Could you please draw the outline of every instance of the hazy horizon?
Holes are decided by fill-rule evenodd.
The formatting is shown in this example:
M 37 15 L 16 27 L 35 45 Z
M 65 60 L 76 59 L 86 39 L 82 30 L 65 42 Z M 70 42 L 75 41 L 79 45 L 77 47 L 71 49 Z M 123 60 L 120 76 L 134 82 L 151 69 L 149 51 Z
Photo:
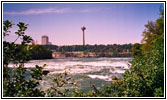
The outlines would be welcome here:
M 41 37 L 46 34 L 49 38 L 49 41 L 54 45 L 62 46 L 63 45 L 82 45 L 82 35 L 81 26 L 86 26 L 85 35 L 85 44 L 93 45 L 96 44 L 98 45 L 101 44 L 105 45 L 110 44 L 119 44 L 140 43 L 142 37 L 142 33 L 145 29 L 144 25 L 149 21 L 155 21 L 159 16 L 159 10 L 160 6 L 164 7 L 163 3 L 3 3 L 3 21 L 7 19 L 11 21 L 16 25 L 10 30 L 13 32 L 17 30 L 16 24 L 19 22 L 23 22 L 29 24 L 27 29 L 26 34 L 31 36 L 33 39 L 38 41 L 38 44 L 41 44 Z M 16 38 L 13 34 L 9 37 L 4 39 L 8 41 L 12 41 Z

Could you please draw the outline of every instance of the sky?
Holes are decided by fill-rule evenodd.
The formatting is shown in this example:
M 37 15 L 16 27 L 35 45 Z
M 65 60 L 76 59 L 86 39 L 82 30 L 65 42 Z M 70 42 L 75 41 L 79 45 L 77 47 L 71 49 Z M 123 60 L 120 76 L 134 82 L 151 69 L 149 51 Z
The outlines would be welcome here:
M 46 34 L 49 38 L 49 42 L 55 45 L 82 45 L 82 34 L 81 27 L 84 26 L 86 27 L 85 34 L 85 44 L 93 45 L 96 44 L 105 44 L 103 45 L 112 44 L 117 44 L 140 43 L 142 37 L 142 33 L 145 29 L 144 25 L 148 23 L 148 21 L 154 21 L 160 17 L 159 10 L 160 6 L 164 7 L 163 3 L 3 3 L 3 20 L 9 20 L 16 24 L 12 27 L 10 36 L 4 38 L 4 40 L 12 42 L 16 39 L 14 32 L 19 28 L 15 25 L 21 22 L 28 24 L 28 28 L 25 33 L 30 36 L 35 40 L 37 40 L 38 44 L 41 44 L 41 37 Z

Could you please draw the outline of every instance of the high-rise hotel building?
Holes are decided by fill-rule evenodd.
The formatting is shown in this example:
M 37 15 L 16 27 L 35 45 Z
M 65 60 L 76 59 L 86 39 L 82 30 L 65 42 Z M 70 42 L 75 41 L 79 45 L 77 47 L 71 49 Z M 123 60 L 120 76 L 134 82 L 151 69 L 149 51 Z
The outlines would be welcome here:
M 44 35 L 45 36 L 42 36 L 41 44 L 44 45 L 48 45 L 49 44 L 49 40 L 48 36 Z

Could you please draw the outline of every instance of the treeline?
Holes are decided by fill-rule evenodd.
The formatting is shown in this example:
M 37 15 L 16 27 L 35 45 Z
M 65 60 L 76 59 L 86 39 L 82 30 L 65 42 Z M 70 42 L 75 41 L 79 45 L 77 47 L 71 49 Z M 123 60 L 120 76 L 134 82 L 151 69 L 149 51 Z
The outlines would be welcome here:
M 116 44 L 111 45 L 113 44 L 109 45 L 84 45 L 86 46 L 80 45 L 65 46 L 49 45 L 42 45 L 46 48 L 50 48 L 49 49 L 58 51 L 59 52 L 68 52 L 77 51 L 81 51 L 96 52 L 124 52 L 128 51 L 131 52 L 132 44 L 122 44 L 124 45 Z
M 64 54 L 68 52 L 84 52 L 85 54 L 91 52 L 95 53 L 96 55 L 96 57 L 114 57 L 112 56 L 117 57 L 127 57 L 131 56 L 131 54 L 132 44 L 124 44 L 122 45 L 118 44 L 114 44 L 112 45 L 84 45 L 86 46 L 80 45 L 65 46 L 49 45 L 42 45 L 46 48 L 53 50 L 57 52 L 62 52 Z
M 20 55 L 24 56 L 21 54 L 26 54 L 26 52 L 22 52 L 29 48 L 31 50 L 27 51 L 30 53 L 28 55 L 24 55 L 28 57 L 26 58 L 31 60 L 46 59 L 52 59 L 52 51 L 51 50 L 40 45 L 26 45 L 22 46 L 21 44 L 16 44 L 14 45 L 18 48 L 14 51 L 13 52 L 17 53 L 21 53 L 17 56 L 18 57 L 14 59 L 16 59 L 20 57 L 22 56 Z M 7 42 L 4 42 L 4 44 L 5 46 Z M 11 44 L 13 43 L 10 43 L 7 45 Z
M 41 45 L 44 47 L 51 50 L 62 53 L 62 55 L 66 56 L 67 57 L 79 57 L 77 56 L 84 57 L 90 57 L 89 54 L 92 53 L 93 55 L 91 57 L 131 57 L 131 54 L 132 44 L 122 44 L 124 45 L 116 44 L 113 44 L 109 45 L 84 45 L 86 46 L 81 45 L 77 45 L 65 46 L 49 45 Z M 74 52 L 78 52 L 83 53 L 85 54 L 82 56 L 74 54 Z
M 34 60 L 38 59 L 36 60 L 41 59 L 51 59 L 52 57 L 52 51 L 51 50 L 40 45 L 31 45 L 30 59 L 34 59 Z

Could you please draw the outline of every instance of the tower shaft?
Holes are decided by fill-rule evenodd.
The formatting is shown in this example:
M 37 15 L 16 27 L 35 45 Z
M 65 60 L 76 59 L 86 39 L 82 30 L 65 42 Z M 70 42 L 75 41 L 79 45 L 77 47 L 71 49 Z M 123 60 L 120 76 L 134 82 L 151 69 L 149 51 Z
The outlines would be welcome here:
M 86 27 L 82 26 L 84 27 L 81 27 L 81 29 L 83 33 L 83 47 L 85 44 L 85 35 L 84 31 L 86 30 Z
M 85 44 L 85 38 L 84 29 L 83 32 L 83 47 Z

